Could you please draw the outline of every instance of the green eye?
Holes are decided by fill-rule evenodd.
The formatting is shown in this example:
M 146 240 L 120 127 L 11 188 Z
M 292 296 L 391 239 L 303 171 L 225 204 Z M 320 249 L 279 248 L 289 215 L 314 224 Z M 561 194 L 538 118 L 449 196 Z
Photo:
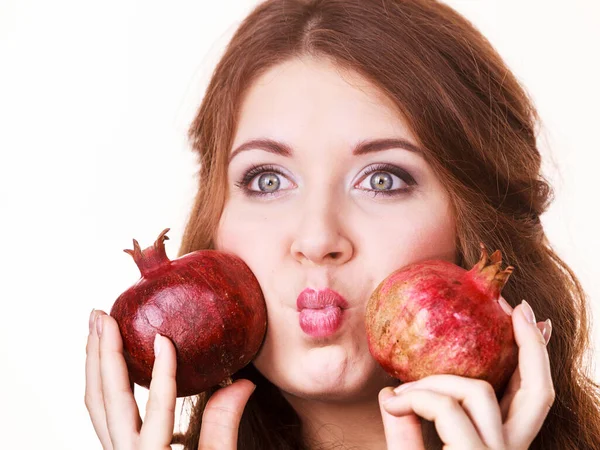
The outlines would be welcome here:
M 258 180 L 258 185 L 260 190 L 264 192 L 272 192 L 277 191 L 281 183 L 280 182 L 279 177 L 275 174 L 271 173 L 267 173 L 260 176 Z
M 393 181 L 394 181 L 390 175 L 384 172 L 376 172 L 370 179 L 370 184 L 373 189 L 378 190 L 387 190 L 391 189 L 393 185 Z
M 387 196 L 400 195 L 409 191 L 417 184 L 413 177 L 409 173 L 403 169 L 394 165 L 388 164 L 377 164 L 366 169 L 363 173 L 363 182 L 357 186 L 359 189 L 367 191 L 373 194 L 374 196 L 381 195 Z M 365 180 L 369 180 L 368 186 L 362 186 Z

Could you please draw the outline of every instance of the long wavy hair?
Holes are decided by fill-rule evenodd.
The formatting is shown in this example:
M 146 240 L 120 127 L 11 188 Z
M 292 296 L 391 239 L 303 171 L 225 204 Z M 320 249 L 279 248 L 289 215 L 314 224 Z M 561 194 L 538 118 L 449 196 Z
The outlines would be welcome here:
M 468 269 L 479 260 L 479 241 L 492 249 L 500 249 L 506 261 L 517 268 L 502 293 L 513 307 L 525 297 L 539 316 L 552 318 L 555 332 L 548 347 L 556 399 L 543 426 L 530 449 L 595 450 L 600 448 L 600 389 L 590 374 L 590 312 L 586 296 L 574 273 L 553 250 L 544 233 L 540 218 L 552 200 L 552 189 L 541 173 L 541 157 L 536 144 L 539 118 L 531 99 L 486 38 L 467 20 L 446 4 L 431 0 L 268 0 L 258 5 L 240 25 L 216 67 L 188 135 L 199 162 L 199 186 L 181 243 L 180 255 L 201 249 L 214 249 L 213 239 L 227 196 L 227 163 L 245 90 L 265 71 L 291 58 L 308 55 L 332 60 L 338 67 L 355 71 L 375 85 L 395 103 L 426 153 L 425 157 L 449 191 L 457 222 L 457 250 L 461 266 Z M 258 385 L 243 413 L 237 444 L 241 450 L 304 449 L 301 420 L 279 391 L 250 364 L 232 377 L 249 379 Z M 186 431 L 174 434 L 173 441 L 188 450 L 197 450 L 203 409 L 217 387 L 189 399 L 191 411 Z

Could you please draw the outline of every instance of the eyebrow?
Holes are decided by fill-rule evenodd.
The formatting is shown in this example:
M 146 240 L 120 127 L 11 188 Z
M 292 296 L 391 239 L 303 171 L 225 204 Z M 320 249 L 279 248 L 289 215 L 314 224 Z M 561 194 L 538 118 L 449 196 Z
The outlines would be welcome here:
M 365 140 L 359 142 L 352 151 L 352 155 L 358 156 L 380 151 L 398 148 L 421 154 L 424 153 L 419 147 L 405 139 L 401 138 L 383 138 L 385 139 Z M 293 157 L 293 151 L 291 147 L 284 143 L 265 138 L 253 139 L 246 142 L 237 147 L 230 155 L 229 162 L 238 154 L 244 151 L 255 149 L 260 149 L 280 156 L 289 157 Z

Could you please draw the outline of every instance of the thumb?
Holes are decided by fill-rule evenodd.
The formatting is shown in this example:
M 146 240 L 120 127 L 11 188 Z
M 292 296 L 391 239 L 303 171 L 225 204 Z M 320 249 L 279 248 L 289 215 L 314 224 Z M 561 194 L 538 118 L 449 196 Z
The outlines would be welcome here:
M 242 414 L 250 396 L 253 392 L 256 386 L 248 380 L 241 379 L 228 386 L 219 390 L 211 396 L 203 412 L 201 433 L 200 433 L 198 450 L 213 449 L 217 448 L 225 450 L 236 450 L 237 446 L 238 430 Z
M 387 387 L 379 392 L 379 404 L 384 426 L 385 436 L 388 450 L 425 450 L 424 446 L 420 419 L 416 414 L 412 414 L 398 417 L 389 413 L 382 404 L 388 399 L 395 395 L 391 387 Z

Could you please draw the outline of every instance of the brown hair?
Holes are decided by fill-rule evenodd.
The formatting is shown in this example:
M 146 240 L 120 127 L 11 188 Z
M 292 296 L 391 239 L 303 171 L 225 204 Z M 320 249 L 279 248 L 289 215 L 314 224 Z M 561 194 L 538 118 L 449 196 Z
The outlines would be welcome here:
M 213 247 L 212 241 L 227 196 L 227 162 L 244 93 L 256 78 L 274 65 L 304 54 L 329 59 L 341 68 L 357 72 L 382 90 L 397 106 L 426 153 L 426 157 L 450 193 L 457 220 L 457 248 L 461 263 L 466 269 L 478 262 L 480 242 L 503 253 L 505 261 L 517 268 L 502 294 L 514 307 L 525 297 L 540 318 L 552 318 L 555 332 L 548 347 L 556 399 L 541 430 L 530 449 L 592 450 L 600 448 L 600 390 L 589 374 L 590 316 L 586 297 L 575 275 L 553 250 L 547 240 L 539 218 L 552 200 L 552 189 L 540 173 L 541 157 L 536 145 L 538 118 L 533 103 L 496 51 L 472 24 L 444 3 L 430 0 L 269 0 L 257 6 L 240 25 L 215 70 L 188 135 L 198 156 L 200 167 L 198 194 L 184 233 L 180 254 Z M 243 414 L 238 440 L 240 449 L 303 449 L 301 420 L 275 387 L 250 364 L 232 378 L 247 378 L 258 385 Z M 194 398 L 188 431 L 174 436 L 173 442 L 183 443 L 186 449 L 197 449 L 203 409 L 217 387 Z

